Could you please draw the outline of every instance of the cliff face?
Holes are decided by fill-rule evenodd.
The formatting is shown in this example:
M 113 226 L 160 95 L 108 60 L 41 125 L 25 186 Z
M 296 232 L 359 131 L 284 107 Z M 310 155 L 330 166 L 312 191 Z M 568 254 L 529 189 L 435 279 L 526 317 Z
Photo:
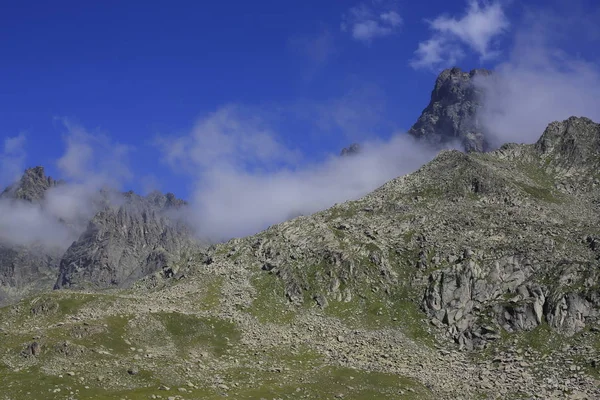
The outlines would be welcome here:
M 407 133 L 434 145 L 441 145 L 449 143 L 461 144 L 468 151 L 484 151 L 488 150 L 483 127 L 477 118 L 477 112 L 481 105 L 483 93 L 474 85 L 473 80 L 477 77 L 486 77 L 492 72 L 484 69 L 476 69 L 469 72 L 464 72 L 458 68 L 451 68 L 443 71 L 438 77 L 431 95 L 430 103 L 426 107 L 417 121 Z
M 196 248 L 196 243 L 191 230 L 182 223 L 169 217 L 169 212 L 184 206 L 184 202 L 175 198 L 172 194 L 164 195 L 156 193 L 143 197 L 127 192 L 124 204 L 117 206 L 107 206 L 93 217 L 84 233 L 72 244 L 61 259 L 59 275 L 54 288 L 70 288 L 93 287 L 97 288 L 116 287 L 126 287 L 142 277 L 177 262 L 184 251 Z

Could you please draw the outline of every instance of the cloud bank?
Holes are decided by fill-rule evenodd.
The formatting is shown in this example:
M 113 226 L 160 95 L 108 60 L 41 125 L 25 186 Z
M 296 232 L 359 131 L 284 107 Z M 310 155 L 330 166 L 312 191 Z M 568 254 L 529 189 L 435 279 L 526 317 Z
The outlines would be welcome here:
M 192 221 L 200 237 L 221 240 L 255 233 L 272 225 L 299 215 L 310 214 L 344 201 L 361 197 L 394 177 L 411 172 L 435 156 L 435 152 L 421 145 L 408 135 L 396 134 L 388 141 L 366 143 L 360 153 L 351 157 L 341 157 L 333 155 L 319 162 L 302 162 L 303 157 L 280 142 L 276 133 L 265 127 L 265 121 L 255 117 L 249 120 L 239 108 L 226 107 L 200 120 L 189 134 L 176 138 L 163 139 L 160 143 L 165 155 L 165 160 L 176 170 L 186 170 L 195 186 L 186 220 Z

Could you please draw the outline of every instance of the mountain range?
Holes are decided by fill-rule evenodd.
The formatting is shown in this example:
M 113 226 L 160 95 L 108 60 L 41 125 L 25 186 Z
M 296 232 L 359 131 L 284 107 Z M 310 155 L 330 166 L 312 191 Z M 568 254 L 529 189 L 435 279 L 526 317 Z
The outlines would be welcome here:
M 408 134 L 436 149 L 458 144 L 466 151 L 444 150 L 414 173 L 395 178 L 359 200 L 346 202 L 312 215 L 294 218 L 257 234 L 214 245 L 198 242 L 180 214 L 187 204 L 171 194 L 153 193 L 147 196 L 103 190 L 93 194 L 86 212 L 72 219 L 55 218 L 69 240 L 58 244 L 2 242 L 0 249 L 0 301 L 10 305 L 0 308 L 0 384 L 4 398 L 250 398 L 390 399 L 557 398 L 589 399 L 600 398 L 600 124 L 580 116 L 550 123 L 535 144 L 507 144 L 495 149 L 477 115 L 486 98 L 474 81 L 493 75 L 491 71 L 452 68 L 439 74 L 428 105 Z M 3 191 L 0 201 L 43 207 L 64 183 L 45 176 L 41 166 L 27 170 L 19 182 Z M 359 153 L 362 147 L 354 145 L 342 150 L 343 157 Z

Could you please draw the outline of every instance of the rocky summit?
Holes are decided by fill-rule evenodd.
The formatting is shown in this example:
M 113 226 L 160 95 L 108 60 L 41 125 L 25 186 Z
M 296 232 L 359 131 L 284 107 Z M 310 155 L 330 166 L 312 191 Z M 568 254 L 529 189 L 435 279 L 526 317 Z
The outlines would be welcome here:
M 154 193 L 144 197 L 128 192 L 114 200 L 102 193 L 96 210 L 66 249 L 6 244 L 0 253 L 1 284 L 5 293 L 15 294 L 0 311 L 0 399 L 415 399 L 598 399 L 600 390 L 600 124 L 580 116 L 550 123 L 535 144 L 507 144 L 490 152 L 446 150 L 414 173 L 396 178 L 359 200 L 349 201 L 310 216 L 302 216 L 274 226 L 258 234 L 207 247 L 197 243 L 188 227 L 176 215 L 187 205 L 173 196 Z M 454 69 L 441 74 L 430 105 L 415 127 L 431 143 L 457 138 L 473 144 L 472 150 L 485 150 L 485 139 L 475 125 L 459 122 L 476 108 L 468 82 L 473 75 Z M 59 185 L 36 168 L 3 195 L 6 201 L 44 205 L 45 198 Z
M 438 77 L 431 95 L 430 103 L 426 107 L 417 121 L 407 133 L 417 138 L 422 139 L 435 146 L 454 144 L 459 145 L 468 151 L 487 151 L 489 146 L 486 139 L 486 132 L 479 119 L 477 114 L 484 100 L 484 93 L 475 83 L 475 79 L 483 79 L 491 74 L 491 70 L 477 69 L 465 73 L 459 68 L 455 68 L 444 70 Z

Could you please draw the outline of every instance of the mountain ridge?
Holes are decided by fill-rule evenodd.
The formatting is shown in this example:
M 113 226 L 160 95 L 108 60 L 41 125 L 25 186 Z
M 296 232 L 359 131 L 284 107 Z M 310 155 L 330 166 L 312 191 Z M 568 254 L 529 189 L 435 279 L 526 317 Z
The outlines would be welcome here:
M 0 282 L 0 301 L 14 301 L 33 292 L 68 287 L 94 287 L 98 289 L 131 285 L 135 280 L 169 266 L 178 259 L 181 252 L 187 249 L 192 250 L 203 246 L 195 238 L 192 230 L 171 213 L 188 205 L 171 193 L 153 192 L 144 197 L 137 195 L 131 191 L 120 194 L 107 189 L 101 189 L 88 198 L 92 204 L 87 204 L 89 220 L 68 221 L 58 216 L 48 215 L 56 226 L 71 228 L 72 242 L 63 246 L 54 245 L 49 246 L 39 242 L 23 245 L 0 244 L 0 276 L 4 277 Z M 67 183 L 46 176 L 43 166 L 26 169 L 20 180 L 3 191 L 0 197 L 3 201 L 28 203 L 46 213 L 51 212 L 46 203 L 48 193 L 52 196 L 52 190 L 67 188 Z M 74 223 L 81 226 L 70 227 Z
M 360 398 L 457 399 L 490 398 L 600 398 L 600 224 L 600 124 L 580 116 L 550 123 L 535 144 L 508 143 L 496 149 L 485 149 L 485 134 L 470 120 L 480 105 L 473 92 L 471 79 L 479 74 L 452 69 L 442 74 L 432 96 L 433 106 L 420 118 L 422 139 L 433 146 L 461 139 L 472 151 L 444 150 L 413 173 L 394 178 L 358 200 L 344 202 L 317 213 L 288 220 L 257 234 L 206 247 L 192 243 L 188 229 L 164 210 L 185 210 L 186 203 L 169 194 L 153 193 L 145 197 L 127 191 L 118 203 L 104 203 L 90 220 L 83 233 L 55 263 L 55 291 L 32 288 L 24 299 L 0 310 L 0 385 L 6 389 L 5 397 L 64 398 L 65 392 L 85 398 L 109 397 L 158 398 L 177 393 L 173 398 Z M 31 189 L 11 192 L 39 202 L 54 186 L 36 169 L 24 181 Z M 0 261 L 0 276 L 14 277 L 15 266 Z M 448 92 L 452 95 L 444 105 L 436 96 Z M 442 119 L 442 131 L 427 134 Z M 361 148 L 352 146 L 342 153 L 352 155 Z M 32 266 L 27 273 L 41 274 Z

